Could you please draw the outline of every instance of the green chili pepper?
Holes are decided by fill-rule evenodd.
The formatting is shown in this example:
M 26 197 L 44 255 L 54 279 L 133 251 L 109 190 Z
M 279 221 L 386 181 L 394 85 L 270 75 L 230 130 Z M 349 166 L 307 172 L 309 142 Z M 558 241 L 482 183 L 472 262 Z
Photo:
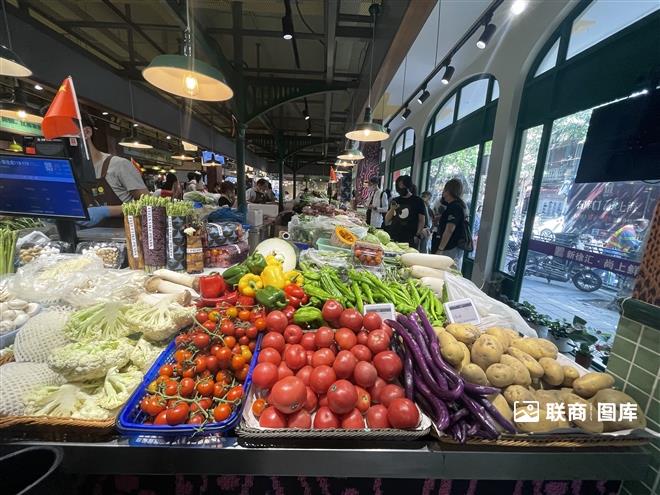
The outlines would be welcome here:
M 374 300 L 373 295 L 371 289 L 368 284 L 364 283 L 361 284 L 361 288 L 366 297 L 369 304 L 374 304 Z
M 251 273 L 255 274 L 260 275 L 266 266 L 266 261 L 263 255 L 259 253 L 255 252 L 245 260 L 244 264 Z
M 356 301 L 356 306 L 359 312 L 363 314 L 363 304 L 362 295 L 359 287 L 357 283 L 358 282 L 353 282 L 352 284 L 352 288 L 354 295 L 355 293 Z
M 256 301 L 268 309 L 281 309 L 287 306 L 288 304 L 284 291 L 271 286 L 269 286 L 256 290 Z
M 226 283 L 231 286 L 237 285 L 240 279 L 249 272 L 248 268 L 244 264 L 239 264 L 229 268 L 223 272 L 222 276 Z
M 324 290 L 315 286 L 305 284 L 304 289 L 307 295 L 311 297 L 315 297 L 319 299 L 324 300 L 334 299 L 335 297 L 331 294 Z
M 301 307 L 295 311 L 293 319 L 296 324 L 302 324 L 311 325 L 316 324 L 323 325 L 323 319 L 321 311 L 317 308 L 311 307 Z

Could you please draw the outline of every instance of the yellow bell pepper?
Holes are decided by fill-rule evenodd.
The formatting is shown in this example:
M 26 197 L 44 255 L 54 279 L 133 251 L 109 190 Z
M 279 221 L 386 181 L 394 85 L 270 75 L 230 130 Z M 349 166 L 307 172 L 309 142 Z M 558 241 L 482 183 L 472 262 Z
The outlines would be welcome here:
M 238 285 L 238 289 L 241 294 L 246 296 L 253 297 L 255 296 L 257 290 L 263 288 L 263 283 L 261 277 L 257 275 L 249 273 L 240 278 Z
M 300 272 L 296 270 L 287 271 L 284 275 L 286 279 L 287 283 L 292 283 L 299 286 L 302 286 L 304 282 L 304 277 L 301 272 Z
M 266 255 L 265 258 L 267 266 L 281 266 L 281 261 L 274 255 Z
M 282 289 L 287 284 L 287 280 L 282 269 L 281 265 L 279 264 L 268 264 L 264 269 L 261 274 L 261 279 L 264 286 L 269 286 L 274 287 L 278 289 Z

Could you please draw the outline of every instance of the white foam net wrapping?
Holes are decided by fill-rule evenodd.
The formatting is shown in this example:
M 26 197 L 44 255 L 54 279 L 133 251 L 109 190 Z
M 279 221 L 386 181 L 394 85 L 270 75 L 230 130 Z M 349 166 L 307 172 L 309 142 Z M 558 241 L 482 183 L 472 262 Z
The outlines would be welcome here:
M 38 387 L 49 385 L 60 385 L 65 383 L 65 379 L 60 375 L 50 369 L 47 364 L 43 363 L 11 362 L 0 367 L 0 416 L 17 416 L 24 415 L 25 407 L 24 397 L 32 390 Z
M 63 332 L 63 329 L 71 312 L 64 309 L 55 307 L 43 311 L 32 318 L 22 327 L 16 336 L 14 346 L 14 357 L 16 362 L 22 362 L 45 363 L 51 350 L 66 344 L 67 340 Z

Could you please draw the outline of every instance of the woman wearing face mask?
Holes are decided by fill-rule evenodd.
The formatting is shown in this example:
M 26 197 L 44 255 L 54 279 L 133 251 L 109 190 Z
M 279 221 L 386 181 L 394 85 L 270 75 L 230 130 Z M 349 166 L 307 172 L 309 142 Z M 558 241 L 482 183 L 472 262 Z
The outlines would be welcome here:
M 440 217 L 438 229 L 439 244 L 436 254 L 448 256 L 455 260 L 456 266 L 460 269 L 462 264 L 463 250 L 458 247 L 459 242 L 464 234 L 464 229 L 462 228 L 467 216 L 467 208 L 465 203 L 462 199 L 463 186 L 459 179 L 453 178 L 448 181 L 445 185 L 442 194 L 442 199 L 446 206 Z
M 390 206 L 385 217 L 385 221 L 388 226 L 386 229 L 390 235 L 392 240 L 396 242 L 406 242 L 411 246 L 416 246 L 425 227 L 425 213 L 426 209 L 423 201 L 420 197 L 416 195 L 416 189 L 410 176 L 406 175 L 396 178 L 395 187 L 399 196 L 391 201 Z

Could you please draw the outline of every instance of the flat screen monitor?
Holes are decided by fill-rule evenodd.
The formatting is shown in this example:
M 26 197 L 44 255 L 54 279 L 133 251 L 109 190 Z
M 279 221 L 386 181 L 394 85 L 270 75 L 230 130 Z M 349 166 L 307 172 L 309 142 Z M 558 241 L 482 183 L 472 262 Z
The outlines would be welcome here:
M 660 180 L 660 90 L 651 90 L 646 90 L 626 99 L 595 109 L 592 113 L 588 131 L 581 156 L 575 183 L 647 180 Z
M 83 220 L 88 218 L 87 213 L 72 167 L 71 159 L 56 157 L 47 157 L 30 155 L 0 154 L 0 214 L 40 217 L 73 220 Z

